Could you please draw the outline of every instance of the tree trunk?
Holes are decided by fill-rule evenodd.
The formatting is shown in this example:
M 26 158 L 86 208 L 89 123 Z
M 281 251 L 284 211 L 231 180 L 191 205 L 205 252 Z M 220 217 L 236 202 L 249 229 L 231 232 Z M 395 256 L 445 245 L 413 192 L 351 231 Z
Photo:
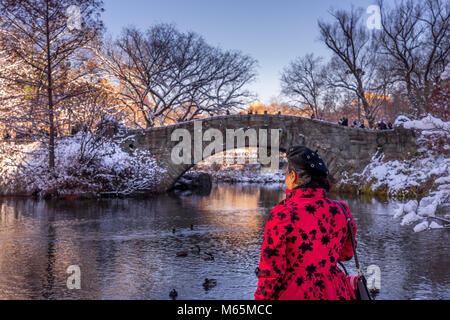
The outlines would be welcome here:
M 47 51 L 47 81 L 48 89 L 47 87 L 48 101 L 48 106 L 49 128 L 49 169 L 53 170 L 55 166 L 55 138 L 54 115 L 53 88 L 51 58 L 50 37 L 50 25 L 49 27 L 50 20 L 49 13 L 48 0 L 46 2 L 46 29 Z

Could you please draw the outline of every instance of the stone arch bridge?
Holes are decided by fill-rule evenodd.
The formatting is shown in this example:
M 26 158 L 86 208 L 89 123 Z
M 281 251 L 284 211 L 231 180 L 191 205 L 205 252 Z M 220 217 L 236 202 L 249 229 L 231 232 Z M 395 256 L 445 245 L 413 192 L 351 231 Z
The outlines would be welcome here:
M 344 127 L 333 123 L 294 116 L 281 115 L 251 114 L 247 115 L 233 115 L 213 117 L 164 127 L 160 127 L 143 130 L 135 130 L 128 132 L 122 143 L 122 148 L 127 151 L 136 148 L 148 150 L 155 156 L 160 166 L 168 171 L 159 187 L 161 192 L 168 191 L 181 176 L 195 165 L 193 141 L 192 142 L 192 152 L 190 164 L 174 164 L 171 158 L 172 149 L 179 144 L 181 140 L 172 141 L 172 135 L 176 129 L 185 129 L 190 132 L 194 141 L 195 127 L 198 131 L 199 123 L 195 121 L 201 121 L 203 133 L 210 129 L 217 129 L 223 134 L 224 142 L 218 152 L 228 151 L 229 146 L 225 143 L 226 129 L 240 130 L 257 129 L 259 142 L 259 129 L 264 129 L 268 132 L 267 147 L 271 147 L 271 129 L 279 131 L 279 146 L 280 152 L 285 152 L 292 145 L 304 145 L 319 153 L 329 168 L 331 180 L 336 181 L 341 178 L 343 172 L 351 173 L 360 173 L 370 162 L 374 154 L 378 151 L 384 152 L 386 158 L 399 159 L 404 158 L 407 154 L 416 150 L 416 134 L 413 130 L 409 130 L 399 127 L 394 130 L 378 131 L 356 128 Z M 212 142 L 202 141 L 203 149 Z M 249 139 L 245 139 L 245 145 L 249 146 Z

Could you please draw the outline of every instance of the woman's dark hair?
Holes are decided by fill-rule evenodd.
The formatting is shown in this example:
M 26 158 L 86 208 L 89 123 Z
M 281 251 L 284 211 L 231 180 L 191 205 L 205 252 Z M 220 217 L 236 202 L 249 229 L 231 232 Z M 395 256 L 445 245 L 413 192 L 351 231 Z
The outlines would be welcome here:
M 328 170 L 322 160 L 317 154 L 317 152 L 313 152 L 305 147 L 300 147 L 303 149 L 295 152 L 291 152 L 287 154 L 288 164 L 287 168 L 289 172 L 294 171 L 300 177 L 310 176 L 311 181 L 303 185 L 299 185 L 299 187 L 304 188 L 316 188 L 325 189 L 328 193 L 331 187 L 328 178 Z M 323 167 L 321 170 L 315 169 L 319 167 L 316 163 L 322 163 Z M 312 155 L 310 160 L 306 160 L 307 155 Z M 315 164 L 313 168 L 311 164 Z

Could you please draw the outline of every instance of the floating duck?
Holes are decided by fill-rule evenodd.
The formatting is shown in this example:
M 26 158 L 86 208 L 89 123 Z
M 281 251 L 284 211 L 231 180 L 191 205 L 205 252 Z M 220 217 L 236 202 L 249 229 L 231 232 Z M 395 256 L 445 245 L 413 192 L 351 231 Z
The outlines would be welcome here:
M 203 284 L 204 289 L 207 291 L 216 286 L 217 284 L 217 280 L 213 279 L 210 279 L 206 278 Z
M 177 252 L 176 255 L 178 257 L 187 257 L 190 253 L 195 254 L 200 254 L 201 249 L 200 248 L 198 245 L 195 245 L 195 247 L 191 247 L 190 250 L 186 250 Z
M 170 297 L 174 300 L 177 298 L 178 294 L 178 293 L 174 288 L 169 294 Z
M 194 230 L 194 225 L 192 223 L 190 226 L 191 231 L 192 230 Z
M 176 229 L 174 227 L 172 230 L 172 233 L 176 233 Z
M 201 257 L 206 261 L 214 261 L 214 257 L 211 253 L 205 252 L 205 254 Z
M 186 257 L 190 254 L 189 253 L 188 251 L 181 251 L 176 253 L 176 257 Z
M 196 245 L 190 249 L 190 251 L 191 253 L 200 254 L 201 250 L 201 248 L 197 245 Z

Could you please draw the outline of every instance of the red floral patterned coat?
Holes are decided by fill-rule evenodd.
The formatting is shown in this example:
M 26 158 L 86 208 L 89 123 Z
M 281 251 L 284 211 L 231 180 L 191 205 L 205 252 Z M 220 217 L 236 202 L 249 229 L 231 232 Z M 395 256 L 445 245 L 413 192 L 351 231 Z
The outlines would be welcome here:
M 325 189 L 296 189 L 286 191 L 287 197 L 273 209 L 266 224 L 260 264 L 257 273 L 259 280 L 258 287 L 254 298 L 258 300 L 266 299 L 295 300 L 345 300 L 356 299 L 348 278 L 337 266 L 337 261 L 348 261 L 354 255 L 346 219 L 340 207 L 327 198 Z M 356 227 L 348 207 L 343 203 L 352 223 L 354 234 L 356 234 Z

